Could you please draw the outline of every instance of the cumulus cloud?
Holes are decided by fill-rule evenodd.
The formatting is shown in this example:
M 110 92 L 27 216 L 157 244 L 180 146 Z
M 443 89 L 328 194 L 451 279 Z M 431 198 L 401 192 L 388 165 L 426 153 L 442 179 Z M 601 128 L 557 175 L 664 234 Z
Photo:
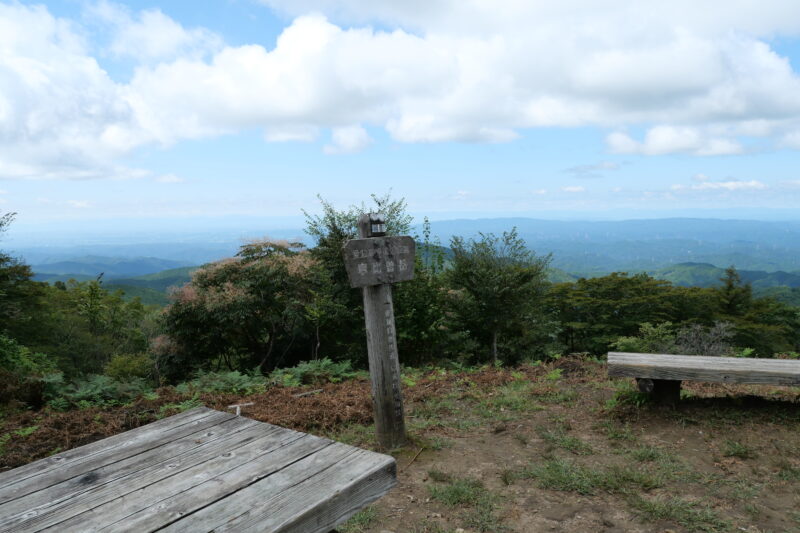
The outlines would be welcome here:
M 85 209 L 90 207 L 91 206 L 90 202 L 83 200 L 68 200 L 67 203 L 70 206 L 77 209 Z
M 335 128 L 332 133 L 332 143 L 324 146 L 324 152 L 328 154 L 338 154 L 355 153 L 360 151 L 367 147 L 372 141 L 366 130 L 360 125 L 345 127 Z
M 688 153 L 699 156 L 728 155 L 741 153 L 743 149 L 739 142 L 731 138 L 715 137 L 702 129 L 697 127 L 680 127 L 665 125 L 651 128 L 646 133 L 642 141 L 636 141 L 625 133 L 617 132 L 608 135 L 607 142 L 611 150 L 616 153 L 627 154 L 661 155 L 673 153 Z
M 266 141 L 312 141 L 331 130 L 331 142 L 322 149 L 329 153 L 356 152 L 371 143 L 365 128 L 383 128 L 399 142 L 509 142 L 526 128 L 596 126 L 612 131 L 607 140 L 611 152 L 650 155 L 670 154 L 719 155 L 742 153 L 745 137 L 763 137 L 783 146 L 800 149 L 800 76 L 767 43 L 774 35 L 800 35 L 800 3 L 793 0 L 773 0 L 757 3 L 708 0 L 700 10 L 689 0 L 665 2 L 563 0 L 560 4 L 509 1 L 499 10 L 495 1 L 415 0 L 378 2 L 355 0 L 264 0 L 265 4 L 293 17 L 271 50 L 259 45 L 229 46 L 207 29 L 185 27 L 158 10 L 133 11 L 107 1 L 94 5 L 81 23 L 54 17 L 45 7 L 0 3 L 0 178 L 64 177 L 77 179 L 120 175 L 119 158 L 144 145 L 170 143 L 260 128 Z M 111 34 L 108 49 L 112 57 L 133 59 L 138 63 L 130 80 L 114 80 L 98 63 L 81 24 L 100 24 Z M 647 128 L 641 138 L 626 132 Z
M 110 52 L 120 57 L 129 57 L 140 60 L 169 60 L 181 56 L 198 57 L 222 47 L 222 40 L 219 36 L 204 28 L 187 29 L 157 9 L 148 9 L 135 14 L 124 6 L 106 1 L 101 1 L 88 7 L 86 14 L 112 28 L 112 38 L 109 47 Z

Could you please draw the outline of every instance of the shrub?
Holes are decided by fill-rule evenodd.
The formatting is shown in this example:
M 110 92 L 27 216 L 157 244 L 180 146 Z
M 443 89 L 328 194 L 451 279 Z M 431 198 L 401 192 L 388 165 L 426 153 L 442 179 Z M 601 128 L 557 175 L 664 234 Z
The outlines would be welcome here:
M 639 334 L 636 336 L 627 336 L 619 337 L 616 342 L 611 343 L 611 347 L 622 352 L 649 353 L 673 353 L 675 346 L 675 336 L 670 322 L 665 322 L 654 325 L 646 322 L 640 325 Z
M 56 365 L 47 355 L 33 352 L 26 347 L 19 344 L 13 339 L 0 334 L 0 404 L 15 400 L 25 403 L 37 409 L 43 405 L 45 393 L 47 376 L 57 373 Z
M 359 376 L 360 372 L 354 371 L 349 361 L 335 362 L 327 358 L 305 362 L 303 362 L 295 367 L 275 370 L 269 376 L 269 382 L 284 386 L 299 386 L 305 384 L 319 385 L 326 383 L 336 383 Z
M 176 385 L 176 390 L 181 393 L 228 393 L 246 395 L 262 392 L 268 387 L 268 381 L 257 369 L 249 373 L 242 373 L 238 371 L 210 372 L 198 372 L 192 380 Z
M 60 393 L 52 395 L 48 403 L 51 408 L 58 410 L 66 410 L 70 408 L 84 408 L 98 406 L 124 405 L 153 390 L 144 379 L 134 378 L 124 382 L 116 381 L 109 376 L 96 374 L 80 378 L 62 387 Z
M 106 365 L 104 369 L 104 374 L 117 381 L 125 381 L 133 378 L 152 379 L 154 375 L 154 363 L 152 359 L 148 354 L 141 353 L 139 354 L 124 354 L 114 356 Z

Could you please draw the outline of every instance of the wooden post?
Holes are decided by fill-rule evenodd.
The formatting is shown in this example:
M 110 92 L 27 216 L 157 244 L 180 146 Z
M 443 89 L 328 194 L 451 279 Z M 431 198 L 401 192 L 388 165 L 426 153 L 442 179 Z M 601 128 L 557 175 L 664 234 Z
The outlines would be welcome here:
M 359 221 L 358 227 L 360 239 L 345 244 L 345 261 L 352 287 L 362 287 L 369 363 L 373 400 L 374 416 L 378 442 L 384 449 L 392 449 L 403 445 L 407 442 L 400 376 L 399 356 L 397 348 L 391 283 L 411 279 L 413 272 L 414 242 L 410 237 L 383 237 L 383 226 L 374 225 L 380 218 L 375 215 L 363 215 Z
M 369 365 L 372 388 L 374 413 L 378 441 L 386 450 L 405 445 L 406 437 L 400 375 L 399 356 L 396 344 L 395 324 L 391 284 L 363 287 L 363 296 Z
M 678 404 L 680 398 L 681 380 L 671 380 L 640 378 L 636 378 L 637 384 L 640 391 L 651 395 L 655 402 L 659 404 L 674 407 Z

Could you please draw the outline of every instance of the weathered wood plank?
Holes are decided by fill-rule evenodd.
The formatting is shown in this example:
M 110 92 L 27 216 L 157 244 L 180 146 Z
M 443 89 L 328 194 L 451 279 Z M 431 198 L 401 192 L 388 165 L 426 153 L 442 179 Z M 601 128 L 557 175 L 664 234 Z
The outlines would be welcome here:
M 232 479 L 245 485 L 277 468 L 281 468 L 286 464 L 320 447 L 328 446 L 329 441 L 290 431 L 275 431 L 267 435 L 227 451 L 219 450 L 216 456 L 200 461 L 193 461 L 193 466 L 183 469 L 177 474 L 143 486 L 138 486 L 132 492 L 126 488 L 114 486 L 103 494 L 106 501 L 101 505 L 93 505 L 81 513 L 54 524 L 50 528 L 33 530 L 68 532 L 99 531 L 153 531 L 184 515 L 186 511 L 182 509 L 171 515 L 164 501 L 202 485 L 202 487 L 191 492 L 191 497 L 183 503 L 188 505 L 203 506 L 237 491 L 236 484 L 223 482 Z M 303 439 L 310 445 L 294 445 Z
M 96 469 L 148 451 L 180 438 L 217 425 L 223 421 L 235 418 L 232 414 L 209 410 L 208 415 L 177 426 L 163 425 L 152 431 L 142 431 L 126 439 L 118 439 L 106 448 L 95 449 L 90 454 L 75 454 L 62 465 L 54 469 L 50 466 L 45 470 L 4 486 L 0 490 L 0 503 L 5 503 L 75 477 L 83 476 Z M 79 452 L 82 448 L 76 448 L 74 452 Z
M 258 504 L 247 516 L 238 516 L 215 531 L 221 532 L 261 532 L 268 531 L 278 533 L 327 533 L 367 505 L 375 501 L 396 485 L 396 463 L 391 457 L 360 450 L 326 469 L 279 493 L 276 497 Z M 262 489 L 256 484 L 246 489 L 260 496 Z
M 248 428 L 260 426 L 255 435 L 264 435 L 264 429 L 259 422 L 244 418 L 233 418 L 215 426 L 194 433 L 132 457 L 98 468 L 80 476 L 52 485 L 47 488 L 10 501 L 0 505 L 0 530 L 6 530 L 12 525 L 34 516 L 48 512 L 52 513 L 68 504 L 77 504 L 81 496 L 98 505 L 104 501 L 102 494 L 107 483 L 124 483 L 127 488 L 134 491 L 137 482 L 149 472 L 162 471 L 172 476 L 176 467 L 174 461 L 196 455 L 222 439 L 232 440 L 236 434 Z M 160 468 L 169 463 L 168 469 Z
M 800 361 L 786 360 L 740 358 L 630 353 L 608 352 L 608 374 L 612 377 L 629 377 L 646 378 L 655 380 L 696 381 L 753 384 L 769 384 L 795 386 L 800 386 Z
M 292 491 L 294 487 L 309 481 L 309 487 L 327 477 L 329 473 L 335 478 L 341 472 L 335 470 L 336 465 L 342 463 L 342 468 L 353 471 L 370 472 L 370 463 L 376 459 L 364 454 L 372 454 L 337 442 L 284 468 L 237 492 L 236 497 L 223 499 L 198 511 L 167 527 L 162 531 L 175 533 L 183 531 L 203 532 L 214 531 L 241 531 L 253 521 L 260 523 L 260 532 L 273 532 L 277 526 L 272 511 L 279 512 L 275 504 L 281 500 L 281 495 Z M 318 497 L 331 498 L 335 496 L 329 486 L 319 486 Z M 305 500 L 297 501 L 303 508 L 314 507 L 315 499 L 308 500 L 309 494 L 304 494 Z M 287 515 L 283 514 L 278 523 L 283 522 Z M 355 457 L 364 462 L 347 460 Z M 385 456 L 373 453 L 384 461 Z
M 177 428 L 182 425 L 192 423 L 217 412 L 202 406 L 155 422 L 83 446 L 62 452 L 56 455 L 21 466 L 12 470 L 0 473 L 0 499 L 4 498 L 4 489 L 10 488 L 12 484 L 29 477 L 43 473 L 51 469 L 60 468 L 71 462 L 142 437 L 146 438 L 168 428 Z
M 396 466 L 393 458 L 317 437 L 232 415 L 205 410 L 207 416 L 197 417 L 197 413 L 177 417 L 178 427 L 168 423 L 157 424 L 157 432 L 134 431 L 134 438 L 107 439 L 113 442 L 110 450 L 93 445 L 89 455 L 73 449 L 65 468 L 30 469 L 27 476 L 17 476 L 14 485 L 25 490 L 42 487 L 0 504 L 0 531 L 9 532 L 57 531 L 61 533 L 99 531 L 224 531 L 326 532 L 387 492 L 396 482 Z M 144 435 L 153 441 L 148 447 L 141 439 Z

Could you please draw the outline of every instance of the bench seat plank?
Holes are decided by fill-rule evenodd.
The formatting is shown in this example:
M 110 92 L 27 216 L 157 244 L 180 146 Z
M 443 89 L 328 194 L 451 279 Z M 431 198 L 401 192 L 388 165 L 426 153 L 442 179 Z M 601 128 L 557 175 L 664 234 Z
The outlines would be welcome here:
M 643 378 L 656 380 L 693 381 L 751 384 L 767 384 L 793 386 L 800 386 L 800 361 L 790 360 L 720 357 L 608 352 L 608 373 L 610 377 L 626 377 Z
M 183 532 L 209 531 L 328 532 L 368 504 L 385 494 L 396 484 L 396 466 L 394 458 L 284 428 L 203 408 L 179 415 L 62 454 L 56 463 L 50 458 L 4 473 L 14 488 L 1 487 L 5 500 L 0 505 L 0 530 L 12 532 L 164 531 Z

